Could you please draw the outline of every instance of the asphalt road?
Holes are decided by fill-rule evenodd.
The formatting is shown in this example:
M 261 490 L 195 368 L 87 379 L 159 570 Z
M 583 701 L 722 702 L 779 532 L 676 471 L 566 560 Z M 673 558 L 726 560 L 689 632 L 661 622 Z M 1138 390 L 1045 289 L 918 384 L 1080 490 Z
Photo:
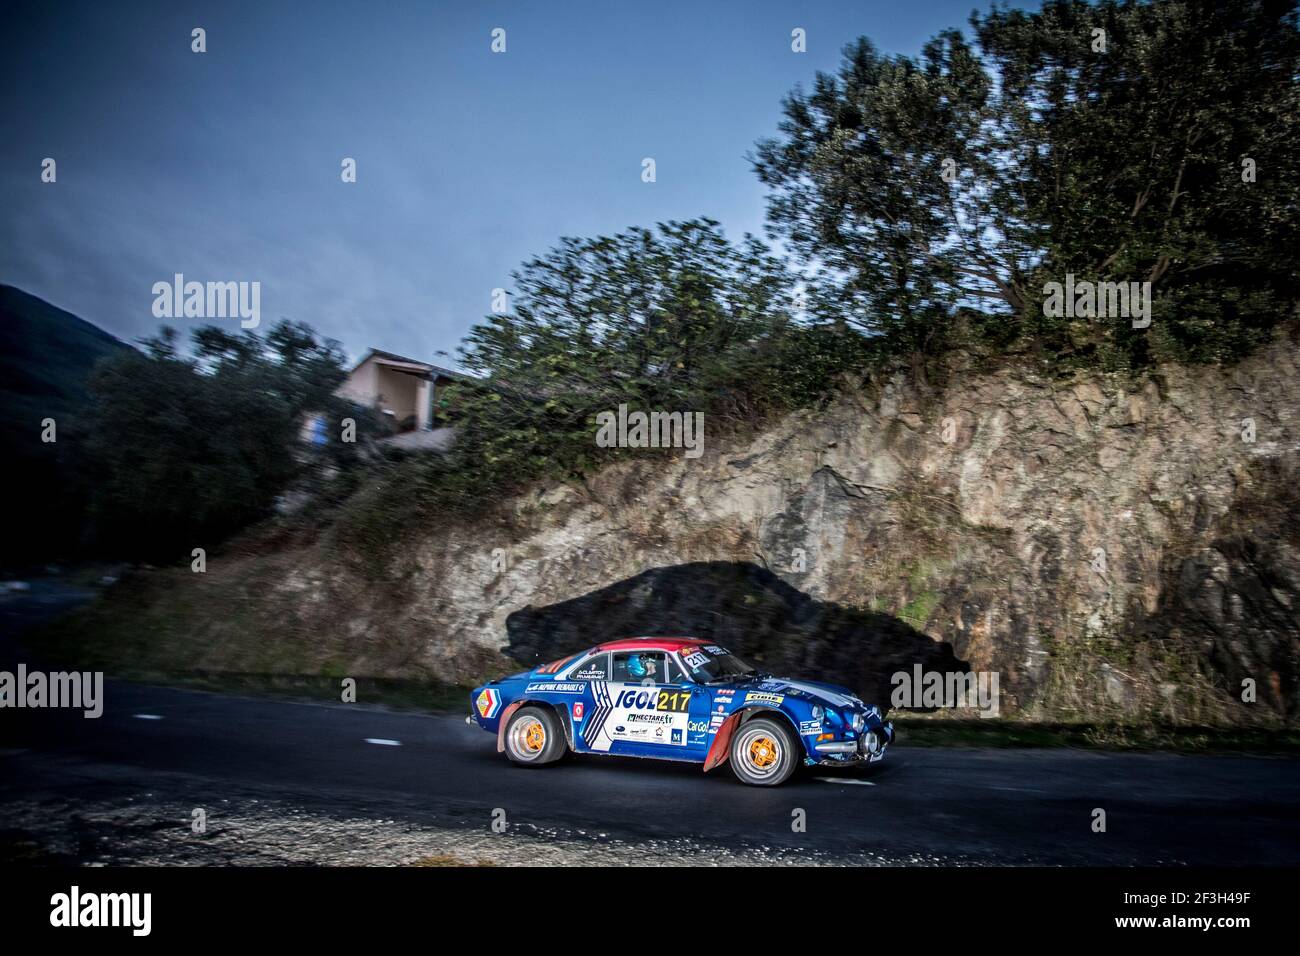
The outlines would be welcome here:
M 496 752 L 493 738 L 456 715 L 425 716 L 345 704 L 307 704 L 108 682 L 103 717 L 88 720 L 75 711 L 0 709 L 0 843 L 27 829 L 18 812 L 45 806 L 43 827 L 77 829 L 83 803 L 130 801 L 147 820 L 151 807 L 188 801 L 227 807 L 269 802 L 319 817 L 359 818 L 491 835 L 494 812 L 503 811 L 513 834 L 636 848 L 672 841 L 691 848 L 692 862 L 706 862 L 718 848 L 829 862 L 1014 864 L 1297 864 L 1300 856 L 1300 762 L 1291 758 L 908 747 L 904 738 L 871 770 L 832 774 L 816 767 L 781 788 L 740 786 L 726 766 L 706 775 L 693 765 L 594 756 L 577 757 L 548 768 L 519 769 Z M 1106 811 L 1106 832 L 1093 832 L 1094 808 Z M 177 826 L 173 812 L 159 810 L 158 827 Z M 802 833 L 791 825 L 799 809 L 807 823 Z

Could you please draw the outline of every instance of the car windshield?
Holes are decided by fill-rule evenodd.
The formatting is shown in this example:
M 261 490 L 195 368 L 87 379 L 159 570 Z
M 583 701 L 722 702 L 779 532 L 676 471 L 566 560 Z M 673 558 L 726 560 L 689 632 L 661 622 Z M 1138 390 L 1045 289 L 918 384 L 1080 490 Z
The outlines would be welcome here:
M 717 645 L 705 645 L 697 647 L 682 649 L 681 656 L 692 680 L 698 683 L 708 683 L 739 678 L 756 674 L 756 670 L 742 660 Z

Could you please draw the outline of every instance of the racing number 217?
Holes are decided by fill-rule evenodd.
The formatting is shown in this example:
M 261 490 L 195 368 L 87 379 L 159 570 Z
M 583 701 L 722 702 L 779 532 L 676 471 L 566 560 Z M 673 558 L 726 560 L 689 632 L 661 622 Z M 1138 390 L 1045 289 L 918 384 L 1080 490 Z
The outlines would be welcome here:
M 660 711 L 683 712 L 688 711 L 689 695 L 686 691 L 675 691 L 661 690 L 657 698 L 656 709 Z

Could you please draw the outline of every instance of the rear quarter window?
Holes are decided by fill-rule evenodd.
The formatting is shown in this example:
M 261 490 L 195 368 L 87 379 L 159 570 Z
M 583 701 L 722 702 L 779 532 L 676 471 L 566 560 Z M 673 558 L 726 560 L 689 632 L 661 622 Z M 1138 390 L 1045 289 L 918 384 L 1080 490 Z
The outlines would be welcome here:
M 570 679 L 587 680 L 609 680 L 609 657 L 608 653 L 601 653 L 590 657 L 580 662 L 568 675 Z

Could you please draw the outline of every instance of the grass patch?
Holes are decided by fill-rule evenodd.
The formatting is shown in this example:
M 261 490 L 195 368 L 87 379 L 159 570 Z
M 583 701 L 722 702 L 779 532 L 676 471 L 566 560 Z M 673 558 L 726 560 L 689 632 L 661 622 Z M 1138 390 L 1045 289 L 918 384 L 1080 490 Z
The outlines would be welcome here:
M 356 680 L 356 702 L 419 712 L 469 712 L 469 683 L 495 669 L 492 659 L 466 666 L 463 673 L 438 673 L 425 666 L 411 640 L 411 628 L 371 626 L 359 634 L 345 626 L 349 612 L 379 620 L 382 613 L 367 605 L 357 609 L 356 595 L 321 589 L 284 593 L 267 588 L 266 581 L 285 582 L 296 566 L 291 559 L 228 557 L 220 573 L 196 575 L 185 569 L 158 569 L 131 574 L 96 600 L 34 627 L 23 636 L 33 658 L 63 668 L 100 671 L 124 680 L 246 695 L 340 702 L 345 678 Z
M 115 671 L 112 676 L 139 682 L 260 697 L 340 703 L 342 692 L 341 678 L 281 673 L 272 674 L 190 671 L 168 672 L 143 670 L 132 672 Z M 452 684 L 410 679 L 356 677 L 356 703 L 382 706 L 397 710 L 420 712 L 469 712 L 470 688 Z
M 1300 729 L 1173 726 L 1165 724 L 1138 725 L 1114 723 L 1061 723 L 992 719 L 961 720 L 900 716 L 893 719 L 898 745 L 923 747 L 958 746 L 1002 748 L 1023 747 L 1072 747 L 1113 750 L 1166 751 L 1197 753 L 1231 752 L 1300 755 Z
M 229 590 L 202 593 L 203 583 L 178 574 L 159 572 L 164 588 L 156 581 L 119 588 L 116 593 L 34 628 L 23 640 L 43 663 L 82 670 L 101 670 L 111 677 L 138 682 L 263 697 L 341 702 L 344 678 L 356 680 L 356 703 L 423 712 L 469 712 L 469 687 L 428 677 L 372 676 L 351 670 L 344 651 L 299 628 L 270 624 L 265 613 L 254 614 L 249 603 L 229 599 Z M 217 616 L 209 610 L 218 603 L 223 611 Z
M 469 866 L 492 867 L 498 865 L 490 861 L 481 859 L 475 862 L 471 862 L 449 854 L 436 854 L 417 860 L 410 865 L 417 867 L 465 867 Z
M 925 590 L 900 610 L 897 616 L 917 629 L 923 629 L 940 601 L 941 596 L 938 592 L 931 590 Z

